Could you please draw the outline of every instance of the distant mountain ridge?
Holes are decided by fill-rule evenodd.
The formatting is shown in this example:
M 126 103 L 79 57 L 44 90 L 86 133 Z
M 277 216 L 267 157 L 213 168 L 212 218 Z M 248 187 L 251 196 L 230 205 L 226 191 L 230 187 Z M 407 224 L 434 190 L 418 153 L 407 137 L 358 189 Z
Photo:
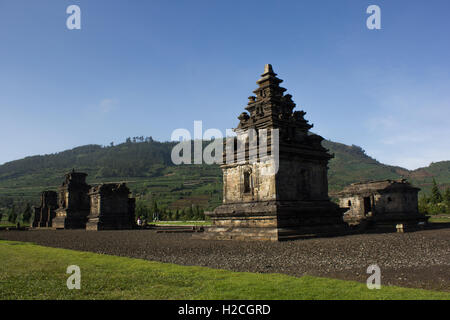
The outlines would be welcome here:
M 53 154 L 32 156 L 0 165 L 0 198 L 23 198 L 35 201 L 41 190 L 48 189 L 56 189 L 61 182 L 65 173 L 73 168 L 89 173 L 88 182 L 92 184 L 111 181 L 128 181 L 133 191 L 144 195 L 149 194 L 167 198 L 167 204 L 191 197 L 199 198 L 221 193 L 221 171 L 218 165 L 190 165 L 174 166 L 171 161 L 171 151 L 176 142 L 159 142 L 143 137 L 114 146 L 87 145 Z M 336 191 L 351 183 L 360 181 L 405 178 L 425 192 L 430 192 L 433 176 L 442 188 L 450 185 L 450 161 L 433 162 L 430 166 L 411 171 L 404 168 L 383 164 L 367 155 L 361 147 L 324 140 L 323 145 L 335 157 L 330 161 L 328 178 L 330 191 Z M 219 195 L 210 205 L 220 202 Z M 179 193 L 178 200 L 170 193 Z
M 358 181 L 362 181 L 388 179 L 396 179 L 405 178 L 413 184 L 419 187 L 425 192 L 429 192 L 431 186 L 434 177 L 442 189 L 450 185 L 450 161 L 443 161 L 432 163 L 428 166 L 414 170 L 410 170 L 397 166 L 387 165 L 379 162 L 366 154 L 362 148 L 354 145 L 350 146 L 343 144 L 326 140 L 323 144 L 330 152 L 335 154 L 335 158 L 330 161 L 329 180 L 331 189 L 339 189 L 351 183 Z

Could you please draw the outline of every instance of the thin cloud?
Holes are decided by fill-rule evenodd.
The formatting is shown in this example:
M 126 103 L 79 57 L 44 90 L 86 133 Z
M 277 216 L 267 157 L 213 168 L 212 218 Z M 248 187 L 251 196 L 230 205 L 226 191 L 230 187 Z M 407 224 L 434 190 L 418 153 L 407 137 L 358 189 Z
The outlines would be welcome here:
M 388 86 L 377 86 L 376 95 L 372 96 L 376 106 L 373 110 L 371 118 L 366 121 L 365 125 L 372 139 L 370 146 L 366 146 L 366 150 L 371 149 L 375 151 L 372 155 L 380 161 L 389 164 L 397 165 L 410 169 L 415 169 L 429 165 L 430 163 L 450 159 L 450 121 L 450 95 L 441 83 L 418 80 L 414 82 L 402 81 L 402 76 Z
M 119 102 L 117 99 L 113 99 L 107 98 L 101 101 L 99 105 L 99 110 L 103 113 L 109 113 L 119 108 Z

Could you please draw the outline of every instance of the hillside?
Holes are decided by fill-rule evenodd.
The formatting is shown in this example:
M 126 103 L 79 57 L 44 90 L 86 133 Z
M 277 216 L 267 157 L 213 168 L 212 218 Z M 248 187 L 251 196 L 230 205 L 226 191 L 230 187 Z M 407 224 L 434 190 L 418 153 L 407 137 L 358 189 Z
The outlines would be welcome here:
M 153 199 L 172 208 L 182 208 L 194 203 L 206 208 L 212 208 L 220 204 L 222 196 L 222 181 L 220 168 L 216 165 L 188 165 L 176 166 L 172 164 L 170 157 L 174 142 L 158 142 L 151 139 L 140 137 L 115 146 L 86 145 L 54 154 L 29 157 L 0 165 L 0 208 L 14 201 L 37 202 L 40 190 L 49 189 L 56 190 L 63 180 L 64 174 L 73 168 L 88 173 L 88 183 L 112 182 L 127 181 L 134 194 L 145 200 Z M 429 192 L 433 176 L 441 187 L 450 186 L 450 161 L 434 163 L 428 167 L 410 171 L 403 168 L 385 165 L 366 155 L 362 148 L 324 140 L 323 145 L 336 156 L 330 161 L 329 180 L 330 191 L 336 191 L 353 182 L 369 180 L 406 178 L 425 192 Z

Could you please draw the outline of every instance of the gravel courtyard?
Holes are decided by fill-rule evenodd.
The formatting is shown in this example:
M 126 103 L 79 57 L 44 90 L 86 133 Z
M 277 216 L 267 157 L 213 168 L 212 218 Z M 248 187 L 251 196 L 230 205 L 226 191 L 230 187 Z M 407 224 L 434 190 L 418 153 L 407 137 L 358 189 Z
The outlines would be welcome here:
M 295 276 L 301 276 L 305 274 L 365 282 L 368 276 L 365 269 L 372 264 L 377 264 L 381 267 L 382 285 L 394 285 L 443 291 L 450 291 L 450 228 L 399 234 L 395 233 L 354 235 L 330 238 L 320 238 L 282 242 L 217 241 L 193 239 L 192 234 L 178 233 L 157 233 L 153 230 L 113 231 L 89 232 L 82 230 L 62 230 L 4 231 L 0 232 L 0 239 L 32 242 L 40 245 L 152 260 L 183 265 L 192 265 L 240 271 L 289 274 Z

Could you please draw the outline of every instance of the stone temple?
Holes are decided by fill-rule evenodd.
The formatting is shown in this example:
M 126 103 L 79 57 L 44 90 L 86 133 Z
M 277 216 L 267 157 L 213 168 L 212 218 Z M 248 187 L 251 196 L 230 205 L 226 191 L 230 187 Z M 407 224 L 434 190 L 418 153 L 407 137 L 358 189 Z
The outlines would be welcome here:
M 237 118 L 241 121 L 235 131 L 237 136 L 232 146 L 227 143 L 224 154 L 224 163 L 221 167 L 223 172 L 223 204 L 207 214 L 212 219 L 212 226 L 206 229 L 202 237 L 210 239 L 267 240 L 276 241 L 310 236 L 338 234 L 346 230 L 347 225 L 343 220 L 343 209 L 328 198 L 327 164 L 332 157 L 321 144 L 323 138 L 309 131 L 312 127 L 304 117 L 305 111 L 294 111 L 295 105 L 290 94 L 285 94 L 286 89 L 279 86 L 282 80 L 276 77 L 271 65 L 266 65 L 261 78 L 257 81 L 258 87 L 254 92 L 255 96 L 250 96 L 246 111 Z M 257 136 L 256 145 L 248 138 L 253 130 Z M 267 145 L 267 152 L 263 152 L 263 145 Z
M 84 229 L 86 226 L 87 218 L 90 212 L 90 201 L 88 192 L 89 192 L 90 187 L 86 182 L 87 173 L 76 172 L 74 170 L 65 176 L 65 180 L 59 190 L 59 207 L 56 211 L 56 216 L 53 222 L 53 227 L 57 229 Z
M 99 185 L 92 188 L 89 193 L 90 199 L 90 214 L 86 226 L 86 230 L 109 230 L 132 229 L 135 223 L 135 198 L 129 198 L 130 191 L 125 183 L 109 183 Z
M 405 180 L 390 180 L 374 181 L 363 183 L 354 183 L 347 187 L 335 195 L 339 198 L 340 206 L 347 209 L 344 216 L 345 221 L 352 225 L 358 225 L 365 228 L 375 228 L 379 230 L 394 231 L 399 228 L 402 229 L 414 229 L 420 224 L 427 223 L 427 217 L 418 211 L 418 193 L 420 189 L 414 187 Z
M 37 228 L 41 228 L 52 227 L 52 222 L 56 214 L 55 211 L 58 205 L 57 200 L 57 193 L 54 191 L 42 191 L 40 199 L 40 207 L 34 207 L 34 215 L 33 220 L 30 227 Z

